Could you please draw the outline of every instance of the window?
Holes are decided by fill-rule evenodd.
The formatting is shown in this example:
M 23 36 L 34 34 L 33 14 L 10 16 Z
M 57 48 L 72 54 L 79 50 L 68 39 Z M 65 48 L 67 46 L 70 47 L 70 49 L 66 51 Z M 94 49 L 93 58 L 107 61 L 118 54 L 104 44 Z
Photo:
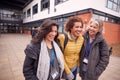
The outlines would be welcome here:
M 64 16 L 63 21 L 67 21 L 68 18 L 72 16 L 67 16 L 69 17 L 65 17 Z
M 107 8 L 108 8 L 117 12 L 120 12 L 120 0 L 107 0 Z
M 23 12 L 23 18 L 26 18 L 26 12 Z
M 62 22 L 62 18 L 58 18 L 54 20 L 57 22 Z
M 106 20 L 110 22 L 114 22 L 114 19 L 108 17 Z
M 116 11 L 117 11 L 117 6 L 114 2 L 113 4 L 113 10 Z
M 107 7 L 110 9 L 112 9 L 112 2 L 110 1 L 108 1 L 108 3 Z
M 41 11 L 45 9 L 50 7 L 50 1 L 48 0 L 41 0 Z
M 95 19 L 99 19 L 103 21 L 105 21 L 105 16 L 97 15 L 98 14 L 93 14 L 93 17 L 91 18 Z
M 30 17 L 31 15 L 31 9 L 28 9 L 27 12 L 27 17 Z
M 37 4 L 33 6 L 33 14 L 39 13 L 38 12 L 38 4 Z
M 115 3 L 119 2 L 117 1 L 119 0 L 114 0 Z
M 62 34 L 63 29 L 63 25 L 61 24 L 59 24 L 59 28 L 58 32 L 61 32 Z
M 55 5 L 59 4 L 59 2 L 60 4 L 62 0 L 55 0 Z
M 55 0 L 55 5 L 57 5 L 66 1 L 69 1 L 67 0 Z
M 106 21 L 119 24 L 119 20 L 115 18 L 107 17 L 106 16 L 106 20 L 104 21 Z

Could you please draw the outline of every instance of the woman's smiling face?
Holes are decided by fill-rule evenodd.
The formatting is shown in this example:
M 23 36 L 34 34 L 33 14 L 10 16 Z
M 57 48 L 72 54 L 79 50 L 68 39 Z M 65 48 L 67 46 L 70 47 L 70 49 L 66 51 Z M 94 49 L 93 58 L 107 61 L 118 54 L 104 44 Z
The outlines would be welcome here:
M 99 31 L 99 25 L 95 23 L 92 22 L 89 27 L 89 35 L 92 36 L 96 36 L 96 35 Z
M 75 22 L 73 28 L 71 30 L 72 35 L 75 37 L 81 36 L 80 35 L 83 29 L 82 23 L 80 22 Z
M 57 30 L 58 32 L 57 27 L 58 26 L 52 26 L 52 28 L 51 32 L 50 32 L 46 35 L 45 40 L 52 42 L 55 38 L 56 34 L 57 36 Z

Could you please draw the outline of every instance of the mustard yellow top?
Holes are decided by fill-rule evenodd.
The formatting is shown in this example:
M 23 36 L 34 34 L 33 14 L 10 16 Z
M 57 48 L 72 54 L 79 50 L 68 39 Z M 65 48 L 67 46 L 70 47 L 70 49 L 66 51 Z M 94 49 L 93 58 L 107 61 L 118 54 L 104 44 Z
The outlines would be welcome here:
M 79 57 L 80 51 L 82 47 L 84 41 L 84 37 L 83 39 L 82 35 L 79 36 L 77 40 L 78 41 L 73 40 L 70 36 L 70 33 L 67 33 L 68 37 L 68 41 L 66 45 L 65 49 L 63 49 L 64 47 L 64 42 L 65 38 L 64 34 L 60 34 L 58 38 L 60 40 L 60 44 L 62 48 L 64 57 L 64 61 L 65 67 L 64 65 L 66 74 L 70 74 L 71 70 L 69 69 L 73 68 L 79 64 L 79 59 L 80 61 Z

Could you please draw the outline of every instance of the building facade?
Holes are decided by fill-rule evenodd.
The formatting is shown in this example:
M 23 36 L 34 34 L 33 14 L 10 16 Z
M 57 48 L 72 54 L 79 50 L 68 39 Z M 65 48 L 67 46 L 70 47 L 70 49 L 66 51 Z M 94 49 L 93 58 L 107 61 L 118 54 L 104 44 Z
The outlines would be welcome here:
M 105 30 L 104 35 L 107 40 L 109 44 L 118 43 L 120 42 L 119 33 L 120 35 L 120 0 L 78 0 L 80 1 L 76 0 L 34 0 L 27 6 L 23 9 L 24 17 L 23 21 L 25 28 L 25 33 L 29 33 L 29 30 L 34 26 L 40 26 L 41 22 L 45 19 L 49 18 L 54 20 L 59 24 L 60 28 L 59 27 L 59 32 L 63 32 L 64 31 L 64 27 L 63 27 L 66 20 L 68 18 L 72 16 L 79 16 L 83 19 L 84 25 L 87 25 L 89 21 L 91 18 L 95 18 L 102 19 L 104 22 L 105 26 Z
M 22 29 L 22 11 L 7 9 L 0 9 L 0 33 L 20 33 L 20 32 Z
M 91 18 L 101 19 L 104 21 L 105 27 L 104 35 L 109 44 L 119 43 L 120 41 L 119 35 L 120 33 L 120 0 L 25 0 L 27 1 L 21 0 L 13 0 L 10 2 L 7 2 L 8 0 L 6 1 L 1 1 L 2 3 L 6 3 L 6 2 L 12 5 L 13 5 L 13 8 L 13 9 L 6 9 L 1 7 L 3 7 L 2 5 L 0 8 L 0 33 L 21 33 L 30 34 L 32 27 L 39 27 L 44 19 L 52 19 L 56 21 L 59 25 L 59 32 L 64 32 L 64 25 L 67 19 L 72 16 L 77 16 L 81 17 L 84 23 L 85 28 L 86 27 Z M 20 7 L 21 10 L 12 10 L 14 9 L 17 8 Z M 11 4 L 12 1 L 15 3 Z M 14 7 L 17 6 L 19 6 L 18 7 Z M 9 5 L 8 8 L 10 7 Z

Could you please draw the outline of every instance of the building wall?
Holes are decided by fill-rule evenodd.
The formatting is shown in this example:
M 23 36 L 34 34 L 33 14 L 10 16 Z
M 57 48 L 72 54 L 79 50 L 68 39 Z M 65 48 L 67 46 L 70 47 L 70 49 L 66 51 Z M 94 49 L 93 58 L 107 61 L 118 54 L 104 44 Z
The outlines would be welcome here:
M 115 16 L 120 17 L 120 12 L 118 12 L 111 10 L 107 8 L 106 9 L 107 0 L 80 0 L 82 1 L 74 0 L 67 0 L 64 2 L 57 5 L 54 5 L 54 1 L 56 0 L 50 0 L 50 6 L 49 10 L 48 8 L 42 11 L 41 10 L 41 0 L 33 0 L 30 4 L 23 9 L 23 12 L 26 12 L 30 7 L 31 11 L 31 16 L 29 17 L 25 17 L 27 18 L 23 19 L 23 23 L 25 23 L 33 21 L 42 19 L 50 17 L 52 17 L 60 15 L 69 13 L 82 10 L 86 9 L 91 8 L 107 13 L 108 13 Z M 36 4 L 38 4 L 38 13 L 33 15 L 32 12 L 32 7 Z
M 83 13 L 85 14 L 76 15 L 79 16 L 83 21 L 84 26 L 83 33 L 84 35 L 84 31 L 86 30 L 87 25 L 89 22 L 92 16 L 92 13 Z
M 88 4 L 85 5 L 88 5 L 89 3 L 89 6 L 89 7 L 97 10 L 100 11 L 107 13 L 108 13 L 115 16 L 120 17 L 120 11 L 118 12 L 114 11 L 110 9 L 106 8 L 107 0 L 94 0 L 90 1 L 92 0 L 87 0 L 87 2 Z
M 120 43 L 120 35 L 119 37 L 120 33 L 120 24 L 118 24 L 107 22 L 105 20 L 104 24 L 104 28 L 103 35 L 109 45 L 111 44 Z M 92 13 L 87 13 L 83 14 L 77 15 L 82 18 L 84 25 L 85 26 L 84 29 L 84 31 L 87 26 L 89 22 L 92 17 Z
M 105 27 L 105 31 L 104 36 L 108 43 L 109 44 L 111 44 L 120 43 L 120 25 L 119 24 L 115 24 L 107 22 L 104 22 Z
M 120 24 L 117 24 L 108 22 L 104 22 L 104 28 L 103 35 L 109 45 L 111 44 L 120 43 L 120 35 L 119 37 L 120 33 Z M 84 27 L 84 31 L 87 26 L 89 22 L 92 17 L 92 13 L 84 13 L 86 14 L 81 14 L 79 15 L 82 19 L 84 23 L 85 29 Z
M 103 34 L 106 40 L 109 45 L 111 44 L 120 43 L 120 36 L 119 38 L 120 30 L 120 24 L 117 24 L 108 22 L 104 22 L 104 30 Z M 78 17 L 82 18 L 84 25 L 84 31 L 86 29 L 87 25 L 92 17 L 92 13 L 87 13 L 78 15 L 76 16 L 80 16 Z M 30 34 L 30 31 L 29 30 L 25 30 L 24 33 L 26 34 Z
M 88 24 L 88 23 L 90 20 L 92 16 L 92 13 L 86 13 L 78 15 L 81 19 L 82 18 L 84 24 Z
M 76 15 L 82 18 L 84 25 L 85 26 L 87 26 L 88 23 L 93 16 L 93 14 L 100 14 L 100 15 L 105 17 L 105 19 L 107 18 L 106 14 L 107 15 L 111 15 L 109 16 L 115 17 L 113 16 L 117 17 L 118 22 L 119 21 L 120 15 L 120 11 L 118 12 L 111 10 L 107 8 L 106 9 L 107 0 L 81 0 L 79 3 L 78 0 L 67 0 L 64 2 L 57 5 L 54 5 L 54 1 L 56 0 L 50 0 L 50 6 L 49 10 L 48 8 L 42 11 L 41 10 L 40 5 L 41 7 L 41 0 L 32 0 L 34 1 L 30 3 L 27 7 L 23 9 L 23 12 L 27 11 L 30 7 L 31 11 L 31 15 L 30 17 L 26 17 L 23 21 L 23 23 L 34 22 L 32 21 L 37 21 L 47 18 L 51 18 L 58 17 L 60 18 L 61 16 L 64 17 L 64 15 L 68 15 L 74 13 L 75 11 L 75 15 Z M 105 27 L 105 31 L 104 36 L 108 43 L 109 44 L 120 43 L 120 39 L 118 35 L 120 34 L 120 24 L 115 24 L 114 22 L 112 23 L 108 21 L 106 22 L 106 19 L 105 22 L 104 21 Z M 36 4 L 38 4 L 38 13 L 33 15 L 32 14 L 32 7 Z M 89 11 L 91 8 L 94 9 L 93 11 L 84 12 L 84 10 L 88 9 Z M 25 31 L 25 33 L 30 34 L 30 31 Z M 95 13 L 94 13 L 94 10 L 96 10 L 99 12 Z M 60 24 L 64 25 L 64 21 L 63 23 Z M 99 13 L 103 13 L 102 15 Z M 78 12 L 83 12 L 81 13 Z M 85 31 L 85 28 L 84 29 Z
M 29 30 L 24 30 L 24 34 L 26 34 L 31 35 L 31 31 Z

